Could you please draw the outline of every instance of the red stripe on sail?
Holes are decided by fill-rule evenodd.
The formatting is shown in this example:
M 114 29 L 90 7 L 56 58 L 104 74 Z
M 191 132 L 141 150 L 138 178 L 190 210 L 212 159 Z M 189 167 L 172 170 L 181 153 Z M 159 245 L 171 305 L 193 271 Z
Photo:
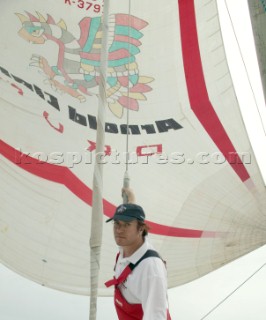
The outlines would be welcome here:
M 69 190 L 79 198 L 86 203 L 91 206 L 92 204 L 92 190 L 89 188 L 76 176 L 66 167 L 47 163 L 39 160 L 21 152 L 18 150 L 7 144 L 2 140 L 0 140 L 0 153 L 7 159 L 18 166 L 22 169 L 34 175 L 47 180 L 57 183 L 65 185 Z
M 6 143 L 2 140 L 0 140 L 0 153 L 7 159 L 24 170 L 34 175 L 52 182 L 58 183 L 63 185 L 67 188 L 80 199 L 92 207 L 92 189 L 82 182 L 78 177 L 73 174 L 69 168 L 41 161 L 19 151 Z M 218 236 L 221 234 L 217 232 L 188 229 L 173 227 L 155 223 L 150 221 L 146 221 L 151 227 L 150 233 L 167 236 L 191 238 L 199 238 L 204 237 L 213 238 Z M 116 206 L 103 198 L 103 206 L 104 214 L 108 217 L 113 216 Z
M 78 42 L 82 49 L 84 47 L 87 41 L 89 33 L 91 21 L 91 19 L 90 17 L 86 17 L 79 23 L 80 29 L 81 31 L 82 29 L 80 40 L 79 38 Z
M 135 39 L 131 37 L 123 35 L 115 35 L 114 40 L 114 41 L 127 43 L 128 44 L 132 44 L 138 47 L 139 45 L 140 47 L 141 43 L 138 39 Z
M 140 30 L 147 26 L 148 23 L 145 21 L 137 17 L 126 14 L 117 14 L 116 13 L 115 18 L 116 25 L 128 26 L 134 28 L 138 30 Z
M 108 59 L 109 61 L 118 60 L 125 58 L 129 58 L 130 56 L 130 54 L 128 50 L 124 49 L 119 49 L 113 52 L 110 52 L 108 55 Z M 96 53 L 92 53 L 82 52 L 80 54 L 81 58 L 90 60 L 99 61 L 100 61 L 100 54 Z
M 244 165 L 241 160 L 217 115 L 209 99 L 204 76 L 198 40 L 194 2 L 193 0 L 178 0 L 179 6 L 180 25 L 181 33 L 181 38 L 184 67 L 188 93 L 191 107 L 193 111 L 211 138 L 220 150 L 240 179 L 244 182 L 250 178 L 250 177 Z M 230 155 L 235 154 L 234 164 Z
M 80 55 L 80 57 L 84 59 L 96 61 L 100 61 L 100 53 L 95 53 L 81 52 Z

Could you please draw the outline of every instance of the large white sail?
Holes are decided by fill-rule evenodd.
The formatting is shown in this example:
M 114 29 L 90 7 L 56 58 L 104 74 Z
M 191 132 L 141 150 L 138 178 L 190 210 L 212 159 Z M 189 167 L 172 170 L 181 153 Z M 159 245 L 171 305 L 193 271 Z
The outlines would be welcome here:
M 144 208 L 151 228 L 150 238 L 167 263 L 170 288 L 197 278 L 265 244 L 265 230 L 264 221 L 266 198 L 265 188 L 243 123 L 227 63 L 222 39 L 216 0 L 173 0 L 163 1 L 137 0 L 131 1 L 117 0 L 110 1 L 108 34 L 109 56 L 106 89 L 108 107 L 105 114 L 105 147 L 100 159 L 104 163 L 103 194 L 104 219 L 112 215 L 116 206 L 122 202 L 120 191 L 126 165 L 127 108 L 129 111 L 129 172 L 137 200 Z M 89 2 L 53 1 L 11 0 L 1 6 L 0 34 L 0 198 L 0 261 L 11 269 L 34 281 L 56 289 L 86 295 L 90 294 L 90 236 L 93 174 L 94 168 L 99 91 L 99 69 L 102 33 L 101 19 L 103 3 L 97 0 Z M 112 276 L 113 262 L 117 249 L 113 239 L 112 226 L 103 223 L 103 232 L 99 288 L 99 295 L 107 295 L 113 292 L 104 288 L 104 282 Z

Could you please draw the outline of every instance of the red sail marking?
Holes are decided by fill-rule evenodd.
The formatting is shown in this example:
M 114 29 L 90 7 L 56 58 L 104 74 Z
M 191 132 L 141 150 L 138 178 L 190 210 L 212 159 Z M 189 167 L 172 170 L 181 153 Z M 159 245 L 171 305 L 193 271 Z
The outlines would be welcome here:
M 0 153 L 7 159 L 24 170 L 34 175 L 52 182 L 58 183 L 63 185 L 67 188 L 80 199 L 90 206 L 92 205 L 92 190 L 86 185 L 76 176 L 71 171 L 69 168 L 52 164 L 46 163 L 22 153 L 6 143 L 2 140 L 0 140 Z M 167 236 L 190 238 L 198 238 L 205 237 L 212 238 L 220 236 L 220 233 L 216 232 L 189 229 L 173 227 L 156 223 L 151 221 L 147 221 L 151 228 L 150 233 Z M 115 210 L 116 206 L 103 198 L 104 214 L 108 217 L 112 216 Z
M 209 99 L 204 76 L 199 47 L 196 22 L 195 9 L 193 0 L 178 0 L 180 21 L 182 49 L 185 73 L 188 92 L 191 108 L 209 135 L 220 150 L 240 179 L 244 182 L 250 178 L 250 177 L 244 165 L 241 160 L 217 115 Z M 230 163 L 230 154 L 235 153 L 236 157 L 234 163 Z
M 147 26 L 148 24 L 147 22 L 137 17 L 126 14 L 117 14 L 116 13 L 115 18 L 116 25 L 129 26 L 138 30 L 140 30 Z

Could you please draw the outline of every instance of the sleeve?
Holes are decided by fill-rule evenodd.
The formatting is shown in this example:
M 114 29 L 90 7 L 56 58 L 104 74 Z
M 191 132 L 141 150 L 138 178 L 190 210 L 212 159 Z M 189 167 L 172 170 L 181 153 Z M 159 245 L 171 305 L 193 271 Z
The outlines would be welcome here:
M 145 267 L 143 271 L 143 277 L 141 295 L 142 307 L 144 315 L 143 316 L 143 320 L 166 320 L 167 318 L 168 303 L 167 294 L 167 278 L 166 269 L 164 264 L 161 259 L 155 258 L 151 258 L 145 260 Z

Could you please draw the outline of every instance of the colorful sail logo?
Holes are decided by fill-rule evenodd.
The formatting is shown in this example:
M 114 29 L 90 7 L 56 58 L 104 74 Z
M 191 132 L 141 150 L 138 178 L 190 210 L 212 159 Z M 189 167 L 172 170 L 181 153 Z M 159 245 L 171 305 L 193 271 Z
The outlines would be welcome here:
M 61 19 L 57 24 L 49 14 L 46 18 L 38 12 L 37 17 L 29 13 L 27 15 L 17 14 L 23 26 L 18 33 L 25 40 L 33 43 L 45 45 L 46 41 L 52 41 L 59 46 L 57 61 L 57 65 L 51 66 L 47 58 L 33 53 L 30 65 L 40 68 L 48 79 L 48 82 L 53 89 L 68 94 L 81 102 L 86 102 L 86 95 L 97 95 L 100 78 L 101 50 L 102 30 L 101 17 L 86 17 L 80 21 L 80 38 L 78 39 L 70 32 L 67 29 L 66 23 Z M 125 14 L 116 14 L 109 17 L 111 28 L 108 36 L 113 40 L 108 49 L 108 59 L 107 82 L 106 93 L 108 106 L 112 113 L 118 118 L 122 118 L 124 108 L 136 111 L 138 111 L 140 101 L 146 100 L 145 93 L 151 91 L 151 87 L 147 84 L 154 80 L 153 78 L 139 75 L 139 68 L 136 60 L 136 56 L 140 51 L 141 44 L 140 39 L 144 35 L 139 31 L 147 26 L 147 22 L 131 15 Z

